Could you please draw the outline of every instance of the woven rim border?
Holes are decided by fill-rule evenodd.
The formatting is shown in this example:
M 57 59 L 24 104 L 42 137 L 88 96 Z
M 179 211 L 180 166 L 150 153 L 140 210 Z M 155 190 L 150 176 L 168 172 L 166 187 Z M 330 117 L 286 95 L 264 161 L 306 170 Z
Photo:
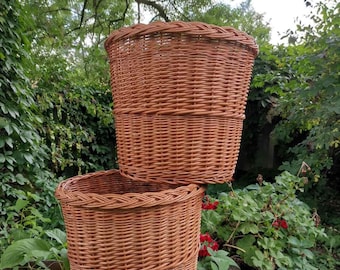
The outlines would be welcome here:
M 171 33 L 175 34 L 178 33 L 188 35 L 206 37 L 204 38 L 219 39 L 238 43 L 244 46 L 253 53 L 255 58 L 258 55 L 259 49 L 253 37 L 243 32 L 231 27 L 222 27 L 200 22 L 183 22 L 179 21 L 169 22 L 162 22 L 159 21 L 148 24 L 137 24 L 133 26 L 128 27 L 124 27 L 111 33 L 111 34 L 106 40 L 104 45 L 106 50 L 108 50 L 111 43 L 116 42 L 122 39 L 127 39 L 133 37 L 155 34 L 156 33 Z
M 67 188 L 76 182 L 89 177 L 94 176 L 98 177 L 98 172 L 95 172 L 70 178 L 59 183 L 59 184 L 56 190 L 56 197 L 69 205 L 85 208 L 116 209 L 130 209 L 140 207 L 149 207 L 172 204 L 185 201 L 204 192 L 206 189 L 195 184 L 190 184 L 186 186 L 180 186 L 172 189 L 168 189 L 160 191 L 140 193 L 109 194 L 86 193 L 77 191 L 71 191 Z M 110 175 L 116 170 L 110 170 L 99 172 L 103 175 Z M 156 184 L 155 182 L 150 184 Z

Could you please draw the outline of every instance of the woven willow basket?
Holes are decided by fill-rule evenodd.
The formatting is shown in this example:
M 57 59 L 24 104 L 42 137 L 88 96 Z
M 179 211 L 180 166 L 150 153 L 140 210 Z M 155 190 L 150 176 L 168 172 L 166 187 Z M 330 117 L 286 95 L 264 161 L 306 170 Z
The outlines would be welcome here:
M 61 182 L 56 190 L 56 197 L 60 200 L 66 228 L 68 245 L 68 255 L 72 270 L 98 269 L 113 270 L 169 270 L 196 270 L 199 245 L 200 221 L 201 206 L 204 189 L 194 184 L 183 186 L 177 186 L 166 184 L 139 182 L 123 178 L 116 169 L 77 176 Z
M 104 44 L 110 60 L 111 83 L 113 97 L 119 162 L 121 173 L 129 178 L 142 181 L 153 181 L 177 184 L 195 183 L 200 184 L 225 182 L 231 180 L 237 161 L 239 150 L 246 102 L 254 59 L 259 51 L 253 38 L 244 33 L 229 27 L 221 27 L 195 22 L 157 22 L 147 25 L 141 24 L 121 29 L 112 33 Z

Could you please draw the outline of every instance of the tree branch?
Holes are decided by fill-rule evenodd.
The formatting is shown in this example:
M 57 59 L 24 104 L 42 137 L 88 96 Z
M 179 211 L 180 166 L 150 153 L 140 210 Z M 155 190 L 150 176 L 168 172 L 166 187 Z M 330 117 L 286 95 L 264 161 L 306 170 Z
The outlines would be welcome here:
M 142 4 L 153 7 L 155 9 L 158 11 L 160 17 L 162 17 L 166 22 L 170 22 L 170 20 L 165 11 L 163 7 L 157 3 L 153 1 L 147 0 L 135 0 L 138 4 L 142 3 Z
M 171 2 L 171 4 L 175 11 L 179 14 L 187 21 L 191 21 L 191 19 L 185 15 L 182 11 L 180 11 L 177 7 L 176 1 L 172 1 L 174 2 Z
M 125 9 L 123 13 L 122 17 L 112 20 L 109 21 L 109 28 L 111 24 L 119 21 L 124 21 L 126 16 L 127 10 L 128 12 L 129 5 L 128 0 L 125 1 L 126 6 L 125 4 Z
M 140 4 L 141 3 L 137 2 L 138 12 L 138 23 L 140 23 L 141 16 L 139 15 L 141 15 Z
M 41 11 L 42 14 L 56 12 L 62 11 L 66 11 L 71 12 L 71 9 L 67 8 L 59 8 L 57 9 L 48 10 L 44 11 Z
M 95 30 L 97 22 L 99 22 L 99 24 L 101 27 L 101 29 L 103 29 L 102 25 L 101 25 L 99 16 L 98 15 L 98 10 L 100 3 L 101 5 L 102 0 L 98 0 L 98 2 L 94 1 L 93 3 L 94 7 L 94 16 L 95 22 L 93 23 L 92 32 L 92 41 L 95 35 Z
M 83 9 L 82 7 L 81 16 L 79 28 L 82 26 L 84 18 L 85 12 L 86 7 L 88 0 L 84 0 Z
M 93 24 L 92 32 L 93 34 L 96 27 L 101 27 L 102 30 L 103 28 L 103 23 L 108 23 L 108 29 L 110 33 L 111 31 L 111 26 L 112 24 L 120 21 L 124 21 L 129 8 L 129 0 L 125 0 L 125 9 L 123 12 L 122 16 L 116 19 L 110 20 L 103 22 L 99 19 L 100 15 L 98 12 L 99 5 L 102 3 L 102 0 L 97 1 L 99 2 L 94 3 L 94 14 L 85 20 L 85 15 L 85 11 L 88 0 L 84 0 L 84 4 L 81 12 L 81 16 L 79 25 L 68 31 L 65 35 L 69 35 L 71 33 L 81 29 L 83 27 L 84 21 L 85 21 L 85 25 L 88 20 L 89 20 L 94 18 L 95 22 Z

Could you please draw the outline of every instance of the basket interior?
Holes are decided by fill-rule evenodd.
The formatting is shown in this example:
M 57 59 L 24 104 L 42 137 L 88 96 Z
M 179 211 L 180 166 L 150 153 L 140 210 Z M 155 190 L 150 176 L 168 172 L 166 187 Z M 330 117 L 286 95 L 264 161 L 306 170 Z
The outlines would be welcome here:
M 179 187 L 179 185 L 161 184 L 135 181 L 125 177 L 121 176 L 116 170 L 111 173 L 107 174 L 101 174 L 101 173 L 86 175 L 74 179 L 68 182 L 64 187 L 64 191 L 69 192 L 94 193 L 101 195 L 112 194 L 140 193 L 151 192 L 158 192 Z

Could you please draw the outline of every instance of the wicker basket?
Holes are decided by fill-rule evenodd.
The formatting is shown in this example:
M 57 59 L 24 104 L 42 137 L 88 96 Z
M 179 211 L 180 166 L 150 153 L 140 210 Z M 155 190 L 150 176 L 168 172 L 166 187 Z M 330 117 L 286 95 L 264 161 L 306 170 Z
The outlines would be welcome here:
M 56 197 L 60 200 L 67 233 L 68 247 L 68 255 L 72 270 L 98 269 L 117 270 L 164 270 L 191 270 L 196 270 L 199 242 L 201 205 L 204 188 L 192 184 L 185 186 L 140 182 L 136 182 L 121 176 L 117 170 L 109 170 L 74 177 L 60 183 L 56 190 Z
M 231 180 L 238 156 L 247 95 L 254 59 L 259 51 L 253 38 L 232 28 L 221 27 L 195 22 L 156 22 L 148 25 L 141 24 L 121 29 L 112 33 L 105 43 L 110 61 L 111 80 L 117 136 L 118 155 L 121 173 L 132 179 L 144 181 L 155 181 L 175 184 L 182 183 L 221 183 Z

